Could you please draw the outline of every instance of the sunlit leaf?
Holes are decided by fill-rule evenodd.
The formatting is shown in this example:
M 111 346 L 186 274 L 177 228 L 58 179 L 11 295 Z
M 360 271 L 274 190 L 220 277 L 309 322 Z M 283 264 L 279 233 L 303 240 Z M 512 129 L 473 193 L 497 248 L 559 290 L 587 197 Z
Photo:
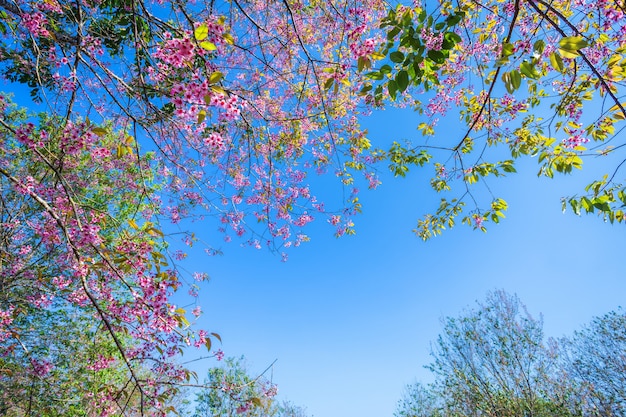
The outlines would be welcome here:
M 214 43 L 207 41 L 203 41 L 199 43 L 200 47 L 208 51 L 213 51 L 217 49 L 216 45 Z
M 219 71 L 216 71 L 212 73 L 209 78 L 209 83 L 211 84 L 215 84 L 222 80 L 224 76 L 224 74 L 223 73 Z
M 194 30 L 194 36 L 197 41 L 202 41 L 207 38 L 208 34 L 208 26 L 205 24 L 203 24 L 199 26 Z
M 550 55 L 550 61 L 552 66 L 558 71 L 562 73 L 563 73 L 565 69 L 564 66 L 563 61 L 561 57 L 558 53 L 554 52 L 553 51 Z

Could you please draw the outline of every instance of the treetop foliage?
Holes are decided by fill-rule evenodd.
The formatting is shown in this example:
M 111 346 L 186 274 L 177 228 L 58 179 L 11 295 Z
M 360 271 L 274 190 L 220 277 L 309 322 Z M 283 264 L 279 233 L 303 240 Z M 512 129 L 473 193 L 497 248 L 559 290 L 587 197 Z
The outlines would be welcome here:
M 489 293 L 484 303 L 479 303 L 477 309 L 468 310 L 458 317 L 447 317 L 443 323 L 443 329 L 433 348 L 433 361 L 428 367 L 435 375 L 435 383 L 426 386 L 418 383 L 409 386 L 397 407 L 395 416 L 412 417 L 477 416 L 617 416 L 623 414 L 625 391 L 623 353 L 625 337 L 624 312 L 613 312 L 593 320 L 592 324 L 569 339 L 556 340 L 543 338 L 541 320 L 533 319 L 518 298 L 501 291 Z

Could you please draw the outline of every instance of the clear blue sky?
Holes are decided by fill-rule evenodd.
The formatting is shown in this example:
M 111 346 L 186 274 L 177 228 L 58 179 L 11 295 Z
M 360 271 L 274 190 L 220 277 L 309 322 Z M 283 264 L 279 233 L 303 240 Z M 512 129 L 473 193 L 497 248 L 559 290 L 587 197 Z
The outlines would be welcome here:
M 379 190 L 362 192 L 364 214 L 356 218 L 357 236 L 335 239 L 331 228 L 322 221 L 308 229 L 312 241 L 291 252 L 288 263 L 281 263 L 278 255 L 238 246 L 236 242 L 223 245 L 224 255 L 218 257 L 192 256 L 192 264 L 212 276 L 201 295 L 205 313 L 199 324 L 221 334 L 226 356 L 245 355 L 253 372 L 260 372 L 276 359 L 272 379 L 279 385 L 280 397 L 305 407 L 315 417 L 374 417 L 391 416 L 406 384 L 432 378 L 423 366 L 429 363 L 430 344 L 440 332 L 442 316 L 456 315 L 495 288 L 518 294 L 533 316 L 543 314 L 547 336 L 566 336 L 595 317 L 624 305 L 623 240 L 624 226 L 606 224 L 594 216 L 578 217 L 560 210 L 560 197 L 582 191 L 586 174 L 552 180 L 536 178 L 537 161 L 530 159 L 519 169 L 520 173 L 489 184 L 495 194 L 508 200 L 510 207 L 505 221 L 483 233 L 460 226 L 424 244 L 410 232 L 419 216 L 436 208 L 440 198 L 429 190 L 428 172 L 416 173 L 405 179 L 386 177 Z M 414 136 L 416 123 L 410 113 L 381 114 L 368 121 L 373 142 Z M 599 160 L 587 167 L 588 173 L 609 172 L 607 161 Z M 212 226 L 202 234 L 211 235 Z

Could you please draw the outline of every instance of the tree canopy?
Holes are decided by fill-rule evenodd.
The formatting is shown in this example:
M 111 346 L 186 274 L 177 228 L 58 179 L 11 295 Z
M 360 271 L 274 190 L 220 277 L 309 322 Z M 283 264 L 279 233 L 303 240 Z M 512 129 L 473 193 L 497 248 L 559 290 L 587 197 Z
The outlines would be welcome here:
M 223 366 L 209 369 L 205 384 L 210 387 L 221 387 L 221 389 L 204 389 L 197 394 L 195 411 L 192 417 L 203 417 L 239 415 L 247 417 L 306 417 L 305 411 L 301 408 L 286 402 L 279 402 L 275 398 L 278 392 L 277 386 L 263 374 L 255 377 L 250 374 L 245 365 L 244 358 L 227 358 Z
M 439 208 L 419 221 L 415 232 L 425 240 L 454 225 L 456 216 L 478 229 L 484 229 L 486 222 L 499 222 L 508 206 L 505 201 L 494 195 L 488 206 L 472 197 L 477 184 L 515 171 L 515 161 L 524 156 L 537 157 L 540 176 L 553 177 L 556 173 L 567 174 L 582 168 L 584 158 L 604 158 L 611 162 L 605 169 L 606 175 L 581 190 L 581 195 L 563 199 L 563 209 L 570 208 L 575 214 L 599 212 L 605 220 L 623 222 L 626 195 L 619 181 L 622 122 L 626 117 L 624 100 L 625 46 L 624 5 L 620 2 L 532 1 L 441 2 L 437 5 L 399 6 L 389 12 L 380 25 L 386 34 L 381 53 L 388 58 L 366 75 L 372 80 L 361 89 L 372 102 L 382 104 L 388 99 L 411 107 L 423 117 L 418 125 L 422 138 L 403 143 L 395 143 L 387 155 L 395 174 L 403 177 L 412 165 L 432 164 L 436 172 L 430 184 L 437 192 L 457 194 L 451 198 L 443 197 Z M 440 128 L 443 121 L 457 125 L 456 134 Z
M 542 321 L 532 317 L 518 298 L 501 291 L 489 293 L 484 303 L 478 303 L 478 308 L 466 311 L 458 317 L 447 317 L 443 322 L 443 329 L 432 350 L 433 362 L 427 367 L 435 375 L 435 382 L 428 386 L 418 383 L 409 386 L 398 404 L 395 416 L 400 417 L 489 416 L 602 416 L 623 415 L 624 395 L 623 361 L 624 317 L 623 312 L 613 312 L 593 320 L 591 325 L 563 340 L 543 339 Z

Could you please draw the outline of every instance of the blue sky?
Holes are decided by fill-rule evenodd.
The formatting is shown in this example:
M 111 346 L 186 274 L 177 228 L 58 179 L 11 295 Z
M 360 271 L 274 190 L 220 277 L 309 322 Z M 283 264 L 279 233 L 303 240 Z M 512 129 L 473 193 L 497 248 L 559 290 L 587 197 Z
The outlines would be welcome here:
M 272 375 L 279 387 L 280 397 L 307 408 L 309 414 L 319 417 L 351 416 L 368 417 L 391 416 L 406 384 L 417 381 L 428 382 L 432 376 L 422 367 L 430 362 L 430 346 L 441 330 L 440 318 L 458 315 L 463 309 L 484 298 L 487 292 L 499 288 L 518 295 L 534 316 L 544 315 L 546 336 L 567 336 L 594 317 L 624 305 L 625 282 L 622 265 L 623 225 L 608 225 L 593 215 L 579 217 L 561 212 L 560 197 L 580 192 L 592 176 L 616 166 L 605 160 L 593 160 L 580 175 L 538 180 L 536 160 L 528 159 L 518 168 L 519 174 L 488 183 L 494 194 L 507 200 L 510 207 L 505 221 L 483 233 L 461 226 L 425 243 L 411 233 L 419 216 L 436 209 L 439 199 L 428 187 L 428 172 L 415 172 L 404 179 L 383 175 L 383 185 L 376 191 L 362 191 L 364 213 L 356 218 L 357 236 L 334 239 L 332 228 L 321 221 L 308 229 L 312 241 L 290 252 L 288 263 L 281 263 L 279 255 L 238 246 L 236 242 L 223 245 L 224 255 L 215 257 L 191 256 L 192 265 L 209 273 L 211 279 L 200 295 L 205 313 L 199 324 L 221 334 L 226 356 L 245 355 L 252 372 L 260 372 L 276 359 Z M 412 136 L 416 125 L 411 113 L 393 112 L 376 115 L 368 122 L 373 143 Z

